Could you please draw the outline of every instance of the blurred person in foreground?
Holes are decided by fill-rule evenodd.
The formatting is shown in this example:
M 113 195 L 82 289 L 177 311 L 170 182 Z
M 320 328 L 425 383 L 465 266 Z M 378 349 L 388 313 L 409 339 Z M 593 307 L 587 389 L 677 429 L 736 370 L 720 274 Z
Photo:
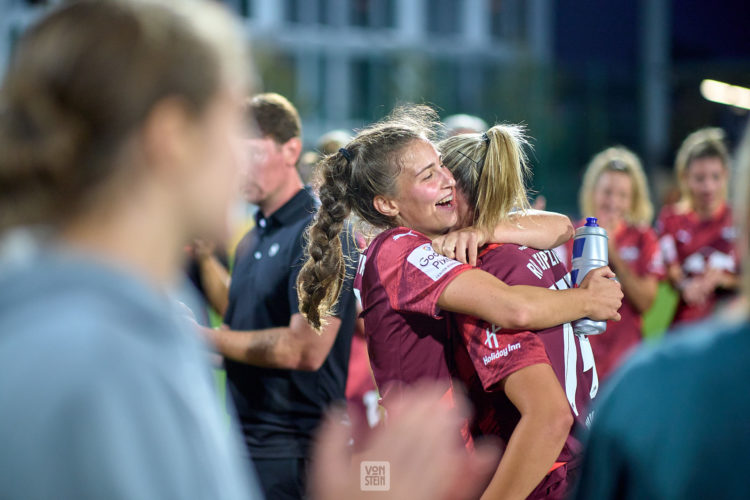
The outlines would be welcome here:
M 4 246 L 0 270 L 0 443 L 0 496 L 8 498 L 237 498 L 257 496 L 256 479 L 241 466 L 240 442 L 228 428 L 218 402 L 203 343 L 171 299 L 182 276 L 183 245 L 198 235 L 218 239 L 235 186 L 235 162 L 230 141 L 240 127 L 240 100 L 245 92 L 246 65 L 242 39 L 230 16 L 214 3 L 182 2 L 178 10 L 163 2 L 109 2 L 79 1 L 60 5 L 29 30 L 19 42 L 0 94 L 0 222 Z
M 597 217 L 599 226 L 607 229 L 609 264 L 621 283 L 625 299 L 619 311 L 622 319 L 618 322 L 608 322 L 606 333 L 588 336 L 593 350 L 600 379 L 604 380 L 617 367 L 624 355 L 640 343 L 642 339 L 642 316 L 652 305 L 656 295 L 659 280 L 664 277 L 664 266 L 656 234 L 650 226 L 653 215 L 653 207 L 650 200 L 647 181 L 640 161 L 636 155 L 624 147 L 611 147 L 595 155 L 586 170 L 579 195 L 579 208 L 584 217 Z M 564 248 L 566 252 L 565 260 L 570 268 L 573 244 L 571 239 Z
M 665 206 L 659 215 L 656 226 L 669 280 L 679 293 L 680 298 L 672 325 L 699 320 L 712 314 L 721 303 L 733 297 L 738 286 L 739 264 L 735 245 L 736 233 L 732 220 L 732 211 L 726 199 L 730 175 L 730 157 L 724 142 L 724 132 L 717 128 L 705 128 L 692 133 L 683 142 L 677 154 L 675 165 L 675 171 L 682 197 L 676 204 Z
M 200 339 L 169 298 L 182 271 L 183 245 L 195 237 L 218 238 L 236 183 L 231 141 L 240 130 L 240 104 L 244 89 L 243 41 L 227 15 L 215 3 L 181 2 L 177 11 L 167 3 L 99 1 L 69 2 L 48 14 L 21 38 L 0 92 L 0 381 L 0 497 L 29 499 L 256 499 L 262 496 L 241 461 L 239 438 L 227 425 L 216 399 L 211 372 Z M 382 432 L 363 458 L 390 461 L 394 468 L 391 490 L 380 498 L 440 498 L 488 468 L 491 461 L 466 456 L 462 444 L 451 441 L 461 420 L 448 413 L 430 396 L 435 389 L 407 395 L 401 417 L 394 415 L 395 426 Z M 362 494 L 356 470 L 350 475 L 341 460 L 347 456 L 347 429 L 332 423 L 322 433 L 316 469 L 317 499 L 356 498 Z
M 650 347 L 637 352 L 610 381 L 610 391 L 604 396 L 591 429 L 580 483 L 575 499 L 612 499 L 734 499 L 747 497 L 747 465 L 750 461 L 750 400 L 747 396 L 746 382 L 750 377 L 750 322 L 747 299 L 750 293 L 750 230 L 750 128 L 748 128 L 739 154 L 735 212 L 738 216 L 738 243 L 744 266 L 742 278 L 743 300 L 710 320 L 681 329 L 683 335 L 672 337 L 656 348 Z

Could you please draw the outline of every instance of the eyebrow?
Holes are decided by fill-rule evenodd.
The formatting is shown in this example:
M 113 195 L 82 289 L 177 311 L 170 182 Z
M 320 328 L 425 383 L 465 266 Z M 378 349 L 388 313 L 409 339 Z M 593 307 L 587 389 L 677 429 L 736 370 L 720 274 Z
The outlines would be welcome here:
M 423 172 L 430 168 L 435 166 L 435 164 L 436 163 L 432 162 L 426 166 L 418 171 L 415 175 L 415 177 L 416 177 L 420 176 Z

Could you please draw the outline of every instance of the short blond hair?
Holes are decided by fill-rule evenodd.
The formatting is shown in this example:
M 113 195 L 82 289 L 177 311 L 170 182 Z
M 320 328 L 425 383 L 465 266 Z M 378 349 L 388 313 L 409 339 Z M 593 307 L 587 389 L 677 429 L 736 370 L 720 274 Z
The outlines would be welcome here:
M 631 180 L 632 185 L 631 204 L 625 218 L 628 223 L 636 225 L 650 225 L 653 217 L 653 207 L 650 196 L 647 180 L 640 160 L 633 152 L 622 146 L 608 148 L 595 155 L 590 162 L 585 172 L 582 186 L 579 193 L 579 207 L 583 216 L 594 215 L 593 196 L 597 184 L 602 174 L 611 171 L 625 173 Z
M 693 206 L 693 200 L 685 181 L 685 176 L 690 165 L 694 160 L 704 158 L 718 158 L 728 173 L 730 164 L 730 157 L 725 142 L 725 132 L 719 128 L 702 128 L 688 135 L 678 151 L 675 162 L 675 175 L 681 194 L 681 201 L 686 202 Z M 722 194 L 726 200 L 727 193 L 725 188 Z

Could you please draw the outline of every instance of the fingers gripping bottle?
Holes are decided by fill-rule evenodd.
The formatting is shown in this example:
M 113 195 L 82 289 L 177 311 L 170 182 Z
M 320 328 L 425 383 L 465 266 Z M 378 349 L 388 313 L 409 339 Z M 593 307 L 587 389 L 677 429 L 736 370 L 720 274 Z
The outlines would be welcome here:
M 608 265 L 608 238 L 606 230 L 598 225 L 596 217 L 587 217 L 585 225 L 576 229 L 573 247 L 571 277 L 574 287 L 578 287 L 590 270 Z M 581 335 L 594 335 L 603 333 L 606 329 L 606 321 L 595 321 L 588 318 L 584 318 L 573 322 L 574 333 Z

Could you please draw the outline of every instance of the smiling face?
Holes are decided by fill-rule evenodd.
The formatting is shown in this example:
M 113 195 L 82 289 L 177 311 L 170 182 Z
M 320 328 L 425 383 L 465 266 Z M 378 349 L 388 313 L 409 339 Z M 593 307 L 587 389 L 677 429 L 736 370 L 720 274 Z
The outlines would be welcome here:
M 443 166 L 440 156 L 434 146 L 429 141 L 417 140 L 406 148 L 401 158 L 401 170 L 396 181 L 397 193 L 394 197 L 377 196 L 375 200 L 376 209 L 382 213 L 395 218 L 398 224 L 415 229 L 430 237 L 442 234 L 454 226 L 457 221 L 455 181 L 449 170 Z
M 600 175 L 593 192 L 593 206 L 596 216 L 599 220 L 601 225 L 607 227 L 615 227 L 626 218 L 630 211 L 632 206 L 633 183 L 629 175 L 625 172 L 613 171 L 609 170 L 604 172 Z
M 725 201 L 727 188 L 728 173 L 721 159 L 717 157 L 705 157 L 692 159 L 685 172 L 685 184 L 690 194 L 695 212 L 703 214 L 712 214 Z

